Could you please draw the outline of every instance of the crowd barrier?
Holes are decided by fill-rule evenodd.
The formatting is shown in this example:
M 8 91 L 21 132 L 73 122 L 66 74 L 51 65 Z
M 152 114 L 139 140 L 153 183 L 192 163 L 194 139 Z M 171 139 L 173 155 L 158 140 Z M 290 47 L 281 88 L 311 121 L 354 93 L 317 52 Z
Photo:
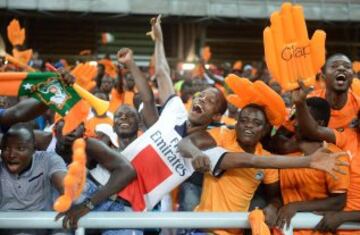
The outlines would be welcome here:
M 126 228 L 249 228 L 248 217 L 248 213 L 215 213 L 181 212 L 147 212 L 143 213 L 125 212 L 91 212 L 79 220 L 78 228 L 75 232 L 76 235 L 85 235 L 85 229 Z M 62 221 L 54 221 L 56 212 L 22 212 L 0 212 L 0 229 L 6 228 L 7 229 L 14 228 L 21 229 L 25 228 L 30 229 L 58 229 L 62 227 Z M 311 213 L 297 213 L 295 217 L 292 219 L 290 228 L 283 233 L 286 235 L 293 235 L 293 229 L 310 229 L 315 227 L 322 217 Z M 360 229 L 360 223 L 348 223 L 341 226 L 340 229 L 351 230 Z

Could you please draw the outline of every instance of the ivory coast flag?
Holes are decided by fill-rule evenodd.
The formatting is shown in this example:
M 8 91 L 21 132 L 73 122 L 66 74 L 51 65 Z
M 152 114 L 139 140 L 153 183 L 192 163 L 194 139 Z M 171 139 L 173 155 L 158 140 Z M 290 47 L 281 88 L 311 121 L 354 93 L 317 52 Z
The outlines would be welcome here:
M 25 96 L 32 97 L 44 103 L 62 116 L 65 116 L 68 112 L 81 98 L 71 86 L 68 86 L 60 79 L 59 74 L 50 72 L 4 72 L 0 74 L 0 95 L 5 96 Z

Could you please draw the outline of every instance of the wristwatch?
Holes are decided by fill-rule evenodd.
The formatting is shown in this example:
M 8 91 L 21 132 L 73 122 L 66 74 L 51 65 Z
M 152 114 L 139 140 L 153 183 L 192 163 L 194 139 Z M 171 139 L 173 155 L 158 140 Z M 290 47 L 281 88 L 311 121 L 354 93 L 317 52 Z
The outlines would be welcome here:
M 93 204 L 90 199 L 91 198 L 86 198 L 84 202 L 83 203 L 88 209 L 93 210 L 95 206 Z

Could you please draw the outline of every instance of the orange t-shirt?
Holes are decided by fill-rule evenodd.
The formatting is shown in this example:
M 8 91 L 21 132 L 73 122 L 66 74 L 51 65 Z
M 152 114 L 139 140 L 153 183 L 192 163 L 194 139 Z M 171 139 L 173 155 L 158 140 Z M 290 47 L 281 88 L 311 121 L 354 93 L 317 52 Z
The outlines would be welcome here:
M 201 212 L 243 212 L 248 211 L 249 206 L 255 192 L 259 185 L 262 181 L 266 184 L 276 183 L 279 179 L 278 170 L 276 169 L 239 168 L 227 170 L 219 177 L 215 177 L 209 174 L 205 174 L 202 193 L 200 203 L 195 210 Z M 225 148 L 232 152 L 245 152 L 239 145 L 236 140 L 235 130 L 231 130 L 221 127 L 223 128 L 213 128 L 209 132 L 217 142 L 218 146 Z M 240 234 L 242 233 L 240 229 L 232 229 L 230 230 L 214 230 L 213 232 L 217 234 Z M 261 144 L 257 144 L 255 154 L 262 156 L 271 154 L 264 150 L 261 145 Z
M 349 89 L 348 96 L 348 100 L 346 104 L 342 109 L 338 110 L 331 110 L 331 116 L 329 124 L 330 128 L 334 129 L 334 133 L 336 137 L 336 145 L 345 151 L 350 151 L 351 155 L 350 178 L 350 184 L 348 189 L 347 200 L 347 204 L 345 210 L 360 210 L 360 141 L 360 137 L 357 128 L 353 128 L 349 127 L 351 122 L 358 117 L 358 113 L 360 109 L 360 102 L 358 97 Z M 312 93 L 313 96 L 317 96 L 325 98 L 325 89 Z
M 338 110 L 331 109 L 331 116 L 330 121 L 328 126 L 331 128 L 335 129 L 344 128 L 348 128 L 351 122 L 358 117 L 358 113 L 360 109 L 360 98 L 355 95 L 350 89 L 348 92 L 348 99 L 346 104 L 342 109 Z M 322 90 L 318 90 L 311 93 L 310 96 L 320 97 L 325 99 L 326 90 L 324 89 L 320 89 Z
M 130 91 L 126 91 L 120 95 L 114 88 L 111 92 L 110 100 L 110 104 L 109 111 L 113 113 L 117 110 L 117 108 L 123 104 L 127 104 L 131 106 L 133 106 L 133 101 L 134 93 Z
M 349 168 L 344 166 L 341 168 L 347 173 L 346 175 L 338 174 L 338 179 L 334 180 L 332 176 L 324 172 L 318 170 L 301 168 L 297 169 L 280 169 L 280 182 L 282 195 L 284 204 L 301 201 L 308 201 L 327 198 L 330 193 L 345 193 L 350 183 Z M 330 234 L 328 233 L 320 233 L 309 230 L 299 230 L 294 232 L 295 235 Z M 333 152 L 338 152 L 343 151 L 333 144 L 329 144 L 329 149 Z M 303 154 L 299 152 L 291 155 L 294 157 L 303 156 Z M 346 156 L 342 157 L 342 161 L 349 161 L 348 157 Z

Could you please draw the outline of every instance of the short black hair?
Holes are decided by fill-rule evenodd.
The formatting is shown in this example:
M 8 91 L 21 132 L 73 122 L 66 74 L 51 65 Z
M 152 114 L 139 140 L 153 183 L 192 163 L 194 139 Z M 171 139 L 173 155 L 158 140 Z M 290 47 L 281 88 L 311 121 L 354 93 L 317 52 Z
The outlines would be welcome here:
M 306 103 L 309 108 L 310 113 L 317 123 L 321 122 L 323 126 L 328 126 L 331 114 L 331 108 L 329 103 L 324 99 L 320 97 L 312 97 L 306 99 Z
M 33 129 L 30 124 L 26 123 L 17 123 L 13 125 L 12 125 L 4 135 L 1 142 L 1 145 L 4 146 L 5 142 L 9 136 L 12 136 L 17 132 L 23 129 L 27 131 L 30 135 L 31 140 L 35 145 L 35 135 Z
M 328 65 L 328 62 L 332 60 L 333 58 L 338 57 L 345 57 L 351 62 L 350 58 L 346 55 L 342 53 L 336 53 L 328 57 L 326 61 L 324 66 L 323 67 L 323 73 L 325 73 L 325 71 Z

